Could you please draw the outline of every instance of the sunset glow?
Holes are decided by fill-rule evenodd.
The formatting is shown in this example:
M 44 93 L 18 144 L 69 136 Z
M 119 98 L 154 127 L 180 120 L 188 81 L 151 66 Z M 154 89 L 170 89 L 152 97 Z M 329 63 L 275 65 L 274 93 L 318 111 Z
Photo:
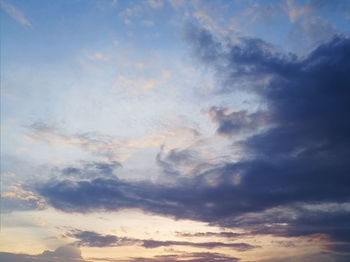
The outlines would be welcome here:
M 1 24 L 1 211 L 0 262 L 323 262 L 350 262 L 350 0 L 51 0 L 0 0 Z

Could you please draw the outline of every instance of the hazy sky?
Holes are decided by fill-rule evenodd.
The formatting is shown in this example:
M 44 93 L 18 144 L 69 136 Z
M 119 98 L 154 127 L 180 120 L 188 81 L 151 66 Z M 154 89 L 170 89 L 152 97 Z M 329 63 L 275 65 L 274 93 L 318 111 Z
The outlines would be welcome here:
M 346 262 L 350 259 L 350 0 L 273 1 L 263 0 L 129 0 L 1 0 L 1 209 L 0 260 L 6 262 L 206 262 L 210 261 L 273 262 L 281 261 L 322 262 Z

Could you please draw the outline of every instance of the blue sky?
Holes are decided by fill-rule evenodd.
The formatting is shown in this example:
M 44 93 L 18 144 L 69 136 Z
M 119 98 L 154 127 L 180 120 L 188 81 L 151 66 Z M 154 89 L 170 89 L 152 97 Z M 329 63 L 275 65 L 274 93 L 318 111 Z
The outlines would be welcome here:
M 37 0 L 1 0 L 1 165 L 2 221 L 0 261 L 91 261 L 148 261 L 260 261 L 348 261 L 350 240 L 349 221 L 349 126 L 347 118 L 349 113 L 350 1 L 300 0 L 269 1 L 171 0 L 78 0 L 41 1 Z

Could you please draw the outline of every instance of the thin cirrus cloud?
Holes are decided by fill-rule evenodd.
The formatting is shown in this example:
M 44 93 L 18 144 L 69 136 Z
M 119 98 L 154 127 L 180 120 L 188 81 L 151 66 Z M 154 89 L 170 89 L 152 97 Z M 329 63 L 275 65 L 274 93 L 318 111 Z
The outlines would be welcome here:
M 200 137 L 200 134 L 195 128 L 185 127 L 166 126 L 163 130 L 151 133 L 152 134 L 140 137 L 126 137 L 124 138 L 98 134 L 96 133 L 86 133 L 66 134 L 59 129 L 49 125 L 44 122 L 35 122 L 28 127 L 28 131 L 25 136 L 36 141 L 43 141 L 51 145 L 64 147 L 69 146 L 73 146 L 100 157 L 105 161 L 118 162 L 122 162 L 132 155 L 135 152 L 142 148 L 153 147 L 166 147 L 183 146 Z
M 241 141 L 248 155 L 239 162 L 226 162 L 189 178 L 185 178 L 172 185 L 164 185 L 147 182 L 129 182 L 117 179 L 98 178 L 86 181 L 76 181 L 62 180 L 47 183 L 36 190 L 54 207 L 67 212 L 87 212 L 101 209 L 110 211 L 130 207 L 175 217 L 209 222 L 228 227 L 240 226 L 256 234 L 271 234 L 283 236 L 300 236 L 314 234 L 326 234 L 331 241 L 339 241 L 345 245 L 350 242 L 348 224 L 350 213 L 341 206 L 348 202 L 350 197 L 348 188 L 350 167 L 348 160 L 350 142 L 348 136 L 350 128 L 346 115 L 349 111 L 350 61 L 350 40 L 340 35 L 329 42 L 321 45 L 306 57 L 300 58 L 275 52 L 270 46 L 259 39 L 242 39 L 238 45 L 229 43 L 218 42 L 208 31 L 192 27 L 189 39 L 200 61 L 220 71 L 219 80 L 225 83 L 224 93 L 234 91 L 237 87 L 229 84 L 245 76 L 254 83 L 255 77 L 268 75 L 271 79 L 263 89 L 260 83 L 247 90 L 260 96 L 266 102 L 272 127 Z M 306 208 L 303 204 L 315 204 L 328 203 L 340 208 L 321 207 L 315 210 Z M 221 119 L 220 115 L 215 118 L 220 128 L 228 118 Z M 252 125 L 250 121 L 236 121 L 238 126 Z M 216 183 L 212 184 L 207 181 L 216 173 Z M 233 176 L 240 175 L 240 183 L 233 183 Z M 293 212 L 293 217 L 283 216 L 283 211 Z M 254 220 L 247 215 L 252 212 L 257 212 Z M 279 216 L 272 215 L 275 210 L 279 211 Z M 275 227 L 267 227 L 266 223 L 276 225 Z M 339 246 L 338 250 L 344 250 L 343 246 Z M 229 117 L 230 122 L 236 118 Z M 236 132 L 236 128 L 228 131 Z
M 3 1 L 0 2 L 0 7 L 9 15 L 15 20 L 19 23 L 26 26 L 31 26 L 31 24 L 29 20 L 24 14 L 23 12 L 13 5 L 7 2 Z

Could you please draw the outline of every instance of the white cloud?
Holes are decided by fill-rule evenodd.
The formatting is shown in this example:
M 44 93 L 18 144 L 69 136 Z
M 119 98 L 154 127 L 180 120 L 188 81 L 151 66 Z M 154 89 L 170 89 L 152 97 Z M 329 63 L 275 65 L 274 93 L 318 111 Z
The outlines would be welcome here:
M 1 3 L 0 1 L 0 7 L 14 19 L 23 25 L 27 26 L 31 26 L 31 24 L 30 22 L 23 13 L 19 9 L 12 5 L 8 3 L 2 1 Z

